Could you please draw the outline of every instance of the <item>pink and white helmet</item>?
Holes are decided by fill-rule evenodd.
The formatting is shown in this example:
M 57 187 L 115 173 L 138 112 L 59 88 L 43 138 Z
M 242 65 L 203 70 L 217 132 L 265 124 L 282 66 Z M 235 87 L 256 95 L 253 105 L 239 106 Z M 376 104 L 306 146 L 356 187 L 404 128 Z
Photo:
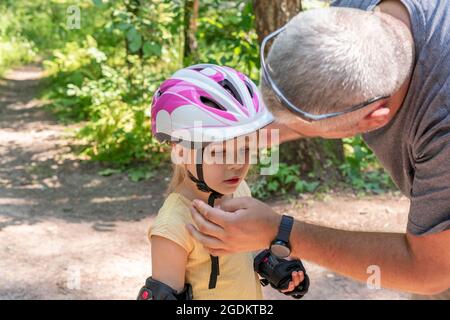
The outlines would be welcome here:
M 193 142 L 204 142 L 223 141 L 253 132 L 262 128 L 273 121 L 273 117 L 264 104 L 259 90 L 253 82 L 245 75 L 229 67 L 223 67 L 211 64 L 199 64 L 179 70 L 169 79 L 163 82 L 154 95 L 151 109 L 152 125 L 152 134 L 160 141 L 170 141 L 174 138 L 181 138 Z

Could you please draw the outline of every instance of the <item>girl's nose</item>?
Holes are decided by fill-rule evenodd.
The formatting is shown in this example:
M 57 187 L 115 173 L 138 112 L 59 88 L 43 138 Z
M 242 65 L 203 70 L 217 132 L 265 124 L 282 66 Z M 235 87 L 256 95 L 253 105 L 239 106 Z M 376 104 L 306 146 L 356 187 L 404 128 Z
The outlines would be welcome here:
M 235 161 L 237 162 L 228 165 L 228 169 L 231 170 L 238 170 L 242 168 L 247 164 L 245 163 L 239 163 L 239 161 Z

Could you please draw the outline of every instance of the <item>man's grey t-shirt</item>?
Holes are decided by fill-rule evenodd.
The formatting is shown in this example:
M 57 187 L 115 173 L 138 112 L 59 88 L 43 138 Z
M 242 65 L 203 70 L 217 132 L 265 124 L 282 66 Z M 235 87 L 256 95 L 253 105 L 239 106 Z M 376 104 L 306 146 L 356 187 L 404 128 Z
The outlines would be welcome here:
M 393 180 L 400 189 L 411 201 L 407 230 L 414 235 L 425 235 L 450 229 L 450 2 L 433 0 L 401 0 L 409 11 L 416 52 L 415 65 L 409 90 L 402 107 L 392 121 L 385 127 L 364 135 L 364 139 L 390 174 Z M 338 0 L 333 2 L 332 6 L 349 7 L 370 10 L 381 2 L 380 0 Z

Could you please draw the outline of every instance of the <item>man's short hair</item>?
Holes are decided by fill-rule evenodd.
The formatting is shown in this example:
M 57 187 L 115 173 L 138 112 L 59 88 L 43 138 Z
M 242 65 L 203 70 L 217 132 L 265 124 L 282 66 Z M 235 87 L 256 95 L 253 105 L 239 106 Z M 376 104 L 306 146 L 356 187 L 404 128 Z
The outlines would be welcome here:
M 320 114 L 340 111 L 378 96 L 386 96 L 395 93 L 410 76 L 414 58 L 414 45 L 408 28 L 400 21 L 386 14 L 349 8 L 336 8 L 332 7 L 301 12 L 289 22 L 286 29 L 275 39 L 267 58 L 270 74 L 277 85 L 290 101 L 309 113 Z M 274 93 L 263 80 L 261 88 L 268 107 L 281 122 L 284 117 L 292 117 L 291 113 L 274 98 Z

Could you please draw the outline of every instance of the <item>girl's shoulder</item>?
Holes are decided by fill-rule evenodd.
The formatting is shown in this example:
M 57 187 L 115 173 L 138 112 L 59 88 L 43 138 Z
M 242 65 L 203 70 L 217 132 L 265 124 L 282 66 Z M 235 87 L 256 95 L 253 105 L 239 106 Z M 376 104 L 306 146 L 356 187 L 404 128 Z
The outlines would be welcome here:
M 172 216 L 180 216 L 182 217 L 188 215 L 190 216 L 190 209 L 191 201 L 182 195 L 178 193 L 170 193 L 166 198 L 162 206 L 158 212 L 158 217 L 168 214 Z
M 192 251 L 194 247 L 194 241 L 184 226 L 188 223 L 193 225 L 194 223 L 190 213 L 190 201 L 179 194 L 175 193 L 171 193 L 167 197 L 163 205 L 160 209 L 157 215 L 152 222 L 147 236 L 151 239 L 152 236 L 159 236 L 172 241 L 183 247 L 188 253 Z

